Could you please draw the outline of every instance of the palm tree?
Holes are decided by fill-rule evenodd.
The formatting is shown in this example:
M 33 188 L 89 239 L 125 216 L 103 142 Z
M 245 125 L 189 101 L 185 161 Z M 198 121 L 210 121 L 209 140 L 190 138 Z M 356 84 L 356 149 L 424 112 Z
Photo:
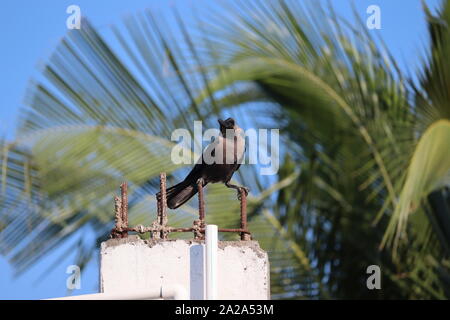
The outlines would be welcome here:
M 2 191 L 0 221 L 0 250 L 21 273 L 81 228 L 91 228 L 99 241 L 95 243 L 78 242 L 79 265 L 85 265 L 112 228 L 112 195 L 122 180 L 130 182 L 130 224 L 149 224 L 155 211 L 154 195 L 159 171 L 166 171 L 174 182 L 186 173 L 187 168 L 168 161 L 172 147 L 171 132 L 178 127 L 192 128 L 193 120 L 201 120 L 211 128 L 218 116 L 231 115 L 239 119 L 244 127 L 280 127 L 282 144 L 280 169 L 276 177 L 260 176 L 255 166 L 243 165 L 237 178 L 251 189 L 250 206 L 250 229 L 263 248 L 269 251 L 273 298 L 449 298 L 449 268 L 450 218 L 448 189 L 442 188 L 450 184 L 450 109 L 449 105 L 450 71 L 446 58 L 450 49 L 450 2 L 446 0 L 435 15 L 425 6 L 431 41 L 431 45 L 417 80 L 402 73 L 382 42 L 373 39 L 360 21 L 355 26 L 338 17 L 332 7 L 301 5 L 291 2 L 235 1 L 220 13 L 209 11 L 194 29 L 188 28 L 175 10 L 173 18 L 178 24 L 171 32 L 149 12 L 128 18 L 122 27 L 112 27 L 112 37 L 102 36 L 84 19 L 81 30 L 70 31 L 57 47 L 38 80 L 30 85 L 27 107 L 23 110 L 16 142 L 3 141 L 1 155 Z M 234 193 L 221 186 L 210 186 L 207 193 L 207 221 L 225 227 L 237 225 L 237 205 Z M 373 264 L 381 266 L 383 290 L 368 290 L 366 286 L 366 268 Z M 172 212 L 171 225 L 188 225 L 196 211 L 194 204 Z

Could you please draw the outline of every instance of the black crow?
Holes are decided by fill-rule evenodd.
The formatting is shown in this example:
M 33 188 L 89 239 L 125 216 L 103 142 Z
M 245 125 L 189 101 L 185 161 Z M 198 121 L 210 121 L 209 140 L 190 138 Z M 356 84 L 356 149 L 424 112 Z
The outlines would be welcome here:
M 201 181 L 203 187 L 210 183 L 216 183 L 220 182 L 224 183 L 227 187 L 237 189 L 239 194 L 243 189 L 248 195 L 249 189 L 231 184 L 230 181 L 235 171 L 239 169 L 241 163 L 245 152 L 245 139 L 243 130 L 238 126 L 232 118 L 224 120 L 218 120 L 220 127 L 220 134 L 205 150 L 197 163 L 183 181 L 167 189 L 167 206 L 171 209 L 176 209 L 185 203 L 195 195 L 198 191 L 198 182 Z M 160 199 L 160 192 L 156 195 L 158 200 Z

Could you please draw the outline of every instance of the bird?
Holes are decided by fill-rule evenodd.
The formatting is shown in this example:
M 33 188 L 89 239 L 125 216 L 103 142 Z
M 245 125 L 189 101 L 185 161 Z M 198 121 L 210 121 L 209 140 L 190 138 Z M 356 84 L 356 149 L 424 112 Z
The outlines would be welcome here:
M 240 198 L 241 191 L 248 195 L 249 189 L 246 187 L 231 184 L 230 181 L 234 173 L 239 169 L 246 150 L 244 133 L 243 129 L 238 126 L 233 118 L 229 118 L 225 120 L 217 119 L 220 126 L 220 133 L 213 142 L 209 144 L 193 168 L 183 181 L 171 187 L 166 190 L 166 199 L 168 208 L 173 209 L 179 208 L 194 196 L 198 191 L 198 185 L 200 181 L 203 188 L 209 183 L 224 183 L 226 187 L 236 189 Z M 159 191 L 156 196 L 158 201 L 162 198 Z

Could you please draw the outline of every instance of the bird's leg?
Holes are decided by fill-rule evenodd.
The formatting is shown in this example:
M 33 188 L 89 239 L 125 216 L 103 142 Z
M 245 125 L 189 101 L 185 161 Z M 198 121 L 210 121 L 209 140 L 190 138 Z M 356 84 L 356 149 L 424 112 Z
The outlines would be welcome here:
M 196 181 L 197 185 L 200 183 L 201 183 L 203 187 L 204 183 L 204 179 L 201 177 Z
M 227 181 L 225 184 L 226 187 L 236 189 L 238 193 L 238 197 L 239 201 L 241 197 L 241 191 L 243 190 L 247 196 L 250 190 L 246 187 L 234 185 Z

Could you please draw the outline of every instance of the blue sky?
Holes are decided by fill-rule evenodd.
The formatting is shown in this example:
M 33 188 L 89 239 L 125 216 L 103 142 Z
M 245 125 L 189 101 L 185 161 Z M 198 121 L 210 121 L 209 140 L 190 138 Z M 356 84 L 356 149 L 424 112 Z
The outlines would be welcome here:
M 66 20 L 68 16 L 66 9 L 69 5 L 76 4 L 81 8 L 82 15 L 87 16 L 93 24 L 102 31 L 114 24 L 118 24 L 125 15 L 148 8 L 155 10 L 168 10 L 173 5 L 180 7 L 180 12 L 188 12 L 194 1 L 198 7 L 204 5 L 216 6 L 213 0 L 191 0 L 177 1 L 155 0 L 130 0 L 126 1 L 112 0 L 42 0 L 36 1 L 26 0 L 1 0 L 0 5 L 0 41 L 2 45 L 0 64 L 0 137 L 14 138 L 15 127 L 17 118 L 29 80 L 39 72 L 39 65 L 43 63 L 66 32 Z M 378 5 L 381 10 L 381 30 L 372 30 L 384 39 L 392 54 L 399 62 L 401 68 L 413 73 L 419 65 L 419 58 L 427 44 L 426 27 L 420 0 L 356 0 L 357 11 L 363 21 L 367 19 L 366 8 L 370 5 Z M 4 258 L 0 256 L 0 299 L 38 299 L 67 295 L 66 280 L 68 276 L 65 272 L 68 265 L 72 264 L 75 259 L 75 253 L 66 256 L 61 264 L 48 271 L 49 266 L 74 242 L 81 236 L 90 238 L 89 230 L 82 230 L 51 255 L 18 278 L 13 278 L 13 270 Z M 82 275 L 82 290 L 75 290 L 72 294 L 80 294 L 98 292 L 98 261 L 92 261 Z M 344 0 L 332 0 L 338 13 L 352 20 L 350 1 Z M 427 0 L 426 2 L 431 8 L 436 7 L 440 0 Z M 43 274 L 48 275 L 38 282 L 38 277 Z

